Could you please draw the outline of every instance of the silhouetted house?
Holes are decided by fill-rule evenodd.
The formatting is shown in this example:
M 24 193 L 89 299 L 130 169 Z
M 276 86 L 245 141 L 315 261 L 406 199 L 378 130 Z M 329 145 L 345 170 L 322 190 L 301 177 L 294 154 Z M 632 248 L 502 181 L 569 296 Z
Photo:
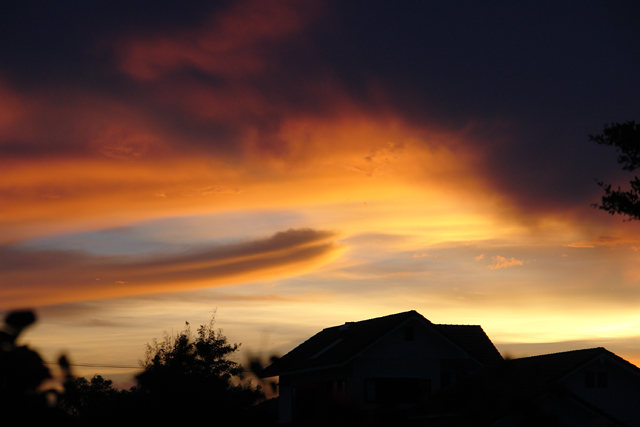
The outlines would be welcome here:
M 326 328 L 303 343 L 264 370 L 260 377 L 279 376 L 280 397 L 279 401 L 280 423 L 321 417 L 328 412 L 348 408 L 350 413 L 373 414 L 377 411 L 391 408 L 408 407 L 471 374 L 486 365 L 504 360 L 480 326 L 433 324 L 414 310 L 383 317 Z
M 438 425 L 436 421 L 444 421 L 447 426 L 485 426 L 504 427 L 528 425 L 567 426 L 640 426 L 640 369 L 604 348 L 594 348 L 509 360 L 483 368 L 470 377 L 423 405 L 421 410 L 414 414 L 414 419 L 423 419 L 423 425 Z

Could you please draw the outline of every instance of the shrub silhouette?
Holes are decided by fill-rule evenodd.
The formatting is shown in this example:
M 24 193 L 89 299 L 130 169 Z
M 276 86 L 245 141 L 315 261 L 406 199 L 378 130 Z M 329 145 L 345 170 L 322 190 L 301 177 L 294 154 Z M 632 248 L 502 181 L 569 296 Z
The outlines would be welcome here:
M 239 344 L 229 344 L 221 330 L 214 328 L 215 314 L 208 325 L 201 325 L 194 336 L 187 321 L 184 330 L 173 336 L 166 334 L 160 343 L 156 340 L 147 345 L 146 358 L 142 363 L 144 371 L 137 376 L 138 386 L 135 393 L 145 423 L 156 421 L 165 424 L 176 422 L 196 422 L 209 419 L 218 423 L 238 423 L 249 418 L 251 406 L 263 396 L 259 387 L 253 388 L 250 382 L 244 382 L 241 376 L 243 367 L 229 358 L 238 350 Z
M 126 425 L 131 404 L 132 392 L 113 388 L 111 380 L 107 380 L 96 374 L 90 381 L 83 377 L 77 378 L 68 375 L 65 385 L 65 392 L 60 406 L 81 425 L 99 426 L 106 425 Z

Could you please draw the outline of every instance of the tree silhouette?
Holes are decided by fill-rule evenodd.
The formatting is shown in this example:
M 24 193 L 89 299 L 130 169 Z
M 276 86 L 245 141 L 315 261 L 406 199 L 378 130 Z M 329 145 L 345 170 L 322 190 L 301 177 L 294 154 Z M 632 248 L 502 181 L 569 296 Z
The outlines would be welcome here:
M 138 387 L 135 393 L 139 399 L 138 406 L 143 412 L 146 423 L 152 420 L 167 425 L 173 422 L 196 422 L 209 418 L 217 423 L 237 423 L 247 416 L 250 408 L 262 395 L 261 391 L 242 379 L 243 367 L 229 358 L 238 350 L 239 344 L 229 344 L 221 330 L 214 328 L 215 314 L 208 325 L 201 325 L 194 337 L 187 322 L 184 330 L 173 336 L 166 334 L 160 343 L 156 340 L 147 345 L 146 358 L 142 363 L 144 371 L 137 376 Z
M 620 153 L 617 160 L 619 164 L 623 165 L 622 169 L 632 172 L 640 166 L 640 124 L 636 124 L 634 120 L 623 123 L 614 123 L 605 126 L 602 135 L 589 135 L 590 140 L 602 145 L 612 146 L 616 147 L 616 151 Z M 630 181 L 631 189 L 627 191 L 622 191 L 619 186 L 617 190 L 612 190 L 612 185 L 597 181 L 605 193 L 600 204 L 593 205 L 613 215 L 618 214 L 626 216 L 631 220 L 640 219 L 640 179 L 636 176 Z
M 67 422 L 64 414 L 55 407 L 51 405 L 47 398 L 50 391 L 41 391 L 40 388 L 45 380 L 51 378 L 51 373 L 38 353 L 25 345 L 19 345 L 17 341 L 22 331 L 35 322 L 36 318 L 35 314 L 29 310 L 11 312 L 5 317 L 4 324 L 0 329 L 0 425 L 35 425 L 52 421 Z
M 60 406 L 81 425 L 101 426 L 114 425 L 126 425 L 127 413 L 131 403 L 131 392 L 114 388 L 111 380 L 106 380 L 100 375 L 95 375 L 90 381 L 83 377 L 78 378 L 68 377 L 64 385 L 65 391 Z

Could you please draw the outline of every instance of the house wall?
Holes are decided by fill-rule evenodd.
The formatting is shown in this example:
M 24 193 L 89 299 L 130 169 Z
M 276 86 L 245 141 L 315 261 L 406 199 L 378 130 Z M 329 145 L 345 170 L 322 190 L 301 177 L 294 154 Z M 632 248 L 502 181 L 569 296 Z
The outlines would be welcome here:
M 428 380 L 430 395 L 442 388 L 442 374 L 443 368 L 451 373 L 450 378 L 460 377 L 461 373 L 456 371 L 467 371 L 480 367 L 477 363 L 471 361 L 466 353 L 453 345 L 423 322 L 417 319 L 411 319 L 396 329 L 359 355 L 353 362 L 353 375 L 349 382 L 355 398 L 363 405 L 374 406 L 376 401 L 372 399 L 372 385 L 371 380 L 382 378 L 416 378 Z M 406 340 L 405 331 L 406 327 L 413 328 L 413 340 Z
M 350 398 L 350 383 L 349 379 L 353 376 L 350 366 L 342 367 L 280 377 L 279 392 L 279 422 L 284 423 L 306 419 L 318 419 L 325 415 L 327 411 L 347 410 L 354 405 Z
M 462 350 L 440 335 L 421 319 L 415 318 L 408 320 L 377 341 L 345 366 L 280 377 L 280 422 L 294 422 L 302 417 L 314 418 L 328 412 L 345 411 L 374 411 L 380 407 L 383 392 L 374 388 L 387 387 L 387 397 L 396 395 L 389 387 L 402 387 L 400 393 L 424 396 L 439 391 L 443 385 L 443 370 L 448 373 L 446 382 L 450 383 L 481 366 L 474 361 Z M 411 328 L 412 333 L 407 336 L 406 328 Z
M 290 383 L 290 379 L 284 376 L 279 378 L 279 386 L 278 413 L 279 417 L 278 421 L 281 423 L 291 423 L 293 415 L 293 392 L 292 387 Z
M 601 409 L 630 426 L 640 426 L 640 375 L 632 369 L 620 365 L 616 360 L 603 355 L 561 381 L 561 383 L 579 397 Z M 606 376 L 606 388 L 602 383 L 603 372 Z M 587 380 L 587 374 L 591 377 Z M 591 378 L 595 380 L 591 384 Z
M 506 417 L 492 424 L 491 427 L 519 427 L 525 425 L 577 427 L 619 427 L 618 423 L 614 423 L 596 411 L 591 410 L 564 393 L 550 393 L 536 400 L 530 406 L 516 409 Z

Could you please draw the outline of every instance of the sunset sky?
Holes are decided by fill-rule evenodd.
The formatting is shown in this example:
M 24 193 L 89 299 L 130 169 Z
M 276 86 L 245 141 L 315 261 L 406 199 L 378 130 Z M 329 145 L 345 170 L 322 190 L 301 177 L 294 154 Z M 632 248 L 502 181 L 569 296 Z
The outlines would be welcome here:
M 624 186 L 632 176 L 619 170 L 614 149 L 588 141 L 608 123 L 640 120 L 640 5 L 635 1 L 218 1 L 79 1 L 57 2 L 9 0 L 0 3 L 0 311 L 34 307 L 40 320 L 22 339 L 51 361 L 64 351 L 76 365 L 75 373 L 90 377 L 96 372 L 125 385 L 143 356 L 145 343 L 190 324 L 207 323 L 213 312 L 231 342 L 241 342 L 244 354 L 282 354 L 325 327 L 413 309 L 435 323 L 480 324 L 503 355 L 521 356 L 601 346 L 638 365 L 640 353 L 640 225 L 591 207 L 602 195 L 596 179 Z

